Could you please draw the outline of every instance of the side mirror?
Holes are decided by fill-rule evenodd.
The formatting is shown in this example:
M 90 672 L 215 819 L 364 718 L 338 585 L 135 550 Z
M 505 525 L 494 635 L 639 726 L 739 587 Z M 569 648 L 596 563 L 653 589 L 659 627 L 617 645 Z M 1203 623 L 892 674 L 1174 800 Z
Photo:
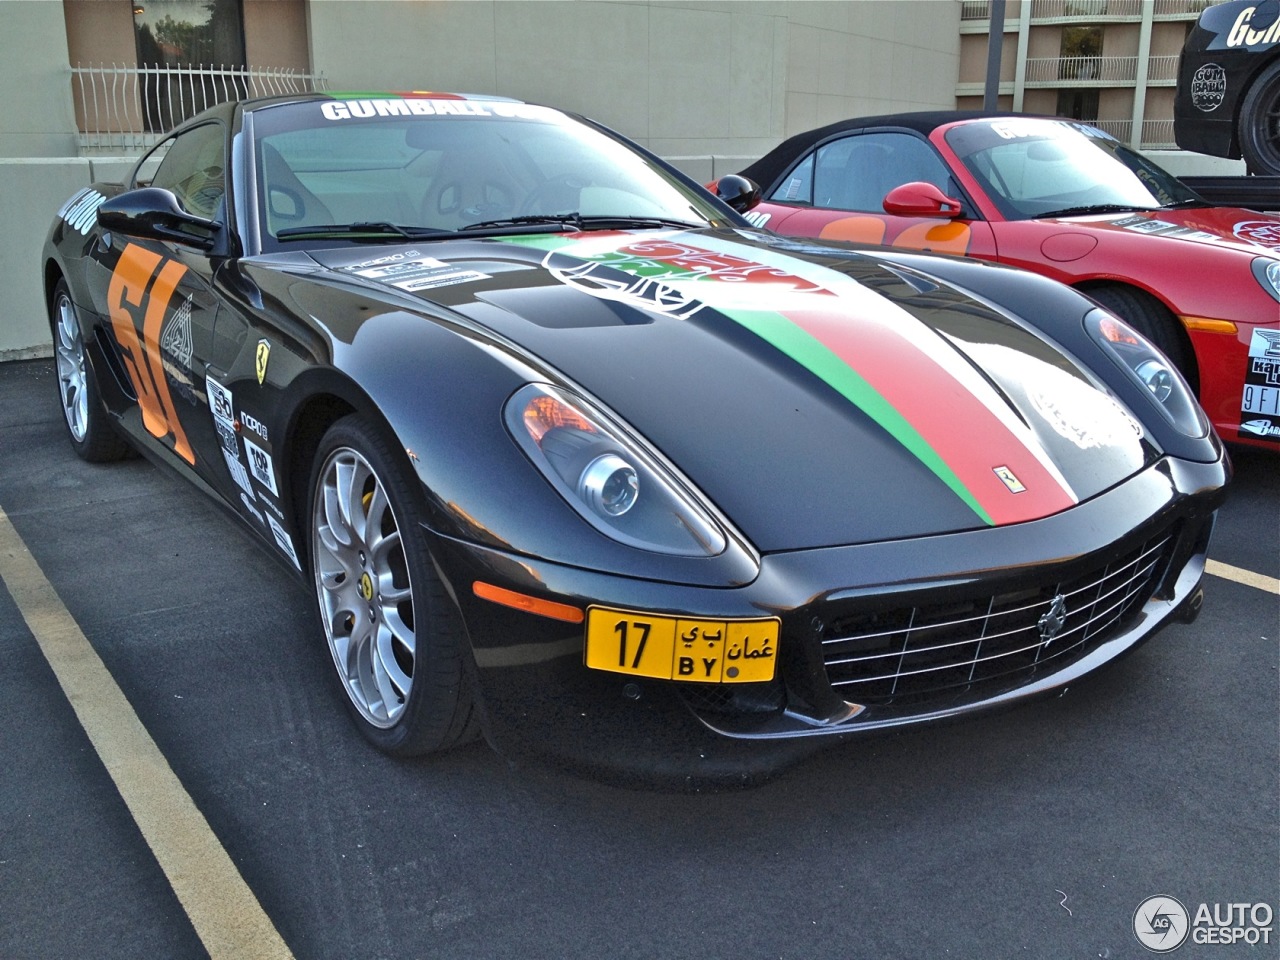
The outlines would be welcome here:
M 220 223 L 190 214 L 182 209 L 176 197 L 171 191 L 153 187 L 145 187 L 127 191 L 103 203 L 97 210 L 97 220 L 102 229 L 135 237 L 187 244 L 207 251 L 214 246 L 216 233 L 223 227 Z
M 962 214 L 962 205 L 959 200 L 947 197 L 935 185 L 925 182 L 909 182 L 893 189 L 884 197 L 883 208 L 886 213 L 899 216 L 932 217 L 955 219 Z
M 758 205 L 761 199 L 761 188 L 750 179 L 734 174 L 723 176 L 715 182 L 714 194 L 738 213 L 745 213 Z

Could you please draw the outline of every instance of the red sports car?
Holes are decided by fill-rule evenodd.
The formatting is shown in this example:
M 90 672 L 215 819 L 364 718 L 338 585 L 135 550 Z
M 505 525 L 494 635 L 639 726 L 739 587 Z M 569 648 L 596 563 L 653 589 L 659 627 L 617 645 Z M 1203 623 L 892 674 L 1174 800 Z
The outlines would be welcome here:
M 1076 120 L 952 112 L 889 115 L 840 122 L 792 137 L 741 173 L 762 186 L 763 201 L 746 215 L 757 225 L 783 234 L 881 244 L 976 257 L 1026 268 L 1076 287 L 1144 333 L 1170 357 L 1199 394 L 1201 402 L 1223 439 L 1280 449 L 1280 215 L 1210 205 L 1173 176 L 1102 131 Z

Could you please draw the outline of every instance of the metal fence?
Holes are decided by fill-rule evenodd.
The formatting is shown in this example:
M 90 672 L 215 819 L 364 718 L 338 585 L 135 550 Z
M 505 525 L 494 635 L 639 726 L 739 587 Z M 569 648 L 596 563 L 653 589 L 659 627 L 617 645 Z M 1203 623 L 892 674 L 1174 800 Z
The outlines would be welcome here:
M 1142 134 L 1139 146 L 1143 149 L 1176 149 L 1176 144 L 1174 140 L 1173 123 L 1172 119 L 1144 120 L 1142 127 Z M 1102 130 L 1124 143 L 1132 143 L 1133 121 L 1125 118 L 1124 120 L 1090 120 L 1082 121 Z
M 77 65 L 70 70 L 81 153 L 137 152 L 155 143 L 164 132 L 206 108 L 232 99 L 327 90 L 323 76 L 304 73 L 290 68 L 216 68 L 187 66 Z
M 1026 84 L 1056 84 L 1062 81 L 1085 81 L 1092 85 L 1102 86 L 1135 83 L 1138 57 L 1056 57 L 1052 58 L 1034 58 L 1026 60 Z
M 1036 21 L 1086 18 L 1141 18 L 1144 4 L 1152 7 L 1154 17 L 1179 18 L 1197 16 L 1206 8 L 1224 0 L 1135 0 L 1031 0 L 1030 20 Z M 988 0 L 962 0 L 961 21 L 990 20 L 990 7 Z M 1017 19 L 1020 0 L 1013 0 L 1006 5 L 1006 19 Z

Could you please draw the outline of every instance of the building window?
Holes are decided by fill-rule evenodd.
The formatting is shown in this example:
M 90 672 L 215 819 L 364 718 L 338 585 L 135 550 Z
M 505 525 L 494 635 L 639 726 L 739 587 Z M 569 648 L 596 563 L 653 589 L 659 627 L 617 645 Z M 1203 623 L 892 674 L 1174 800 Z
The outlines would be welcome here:
M 1101 27 L 1069 27 L 1063 29 L 1060 50 L 1059 79 L 1074 80 L 1085 80 L 1098 79 L 1100 75 L 1100 61 L 1103 44 L 1103 31 Z
M 132 7 L 138 64 L 142 65 L 229 68 L 246 67 L 242 1 L 238 0 L 141 0 Z
M 1060 89 L 1057 94 L 1057 116 L 1092 122 L 1098 120 L 1099 102 L 1099 91 L 1095 89 L 1077 89 Z
M 235 75 L 219 75 L 214 71 L 243 71 L 246 65 L 242 0 L 140 0 L 133 5 L 133 22 L 138 65 L 142 70 L 141 83 L 144 130 L 159 133 L 192 116 L 211 104 L 248 94 L 243 77 Z M 170 71 L 180 68 L 187 71 L 179 75 Z

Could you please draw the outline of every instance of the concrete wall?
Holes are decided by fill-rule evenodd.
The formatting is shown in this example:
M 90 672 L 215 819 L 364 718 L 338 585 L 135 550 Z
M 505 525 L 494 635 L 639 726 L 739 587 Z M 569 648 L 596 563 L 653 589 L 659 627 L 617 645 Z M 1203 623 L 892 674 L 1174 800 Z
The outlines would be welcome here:
M 7 91 L 5 110 L 0 116 L 0 157 L 71 156 L 76 151 L 75 122 L 72 106 L 65 20 L 61 0 L 0 0 L 0 88 Z
M 405 3 L 394 0 L 312 0 L 309 9 L 313 69 L 324 73 L 332 89 L 433 89 L 492 93 L 536 101 L 583 113 L 622 132 L 701 179 L 736 170 L 792 134 L 845 117 L 898 110 L 952 107 L 959 59 L 959 4 L 946 0 L 885 0 L 854 2 L 811 2 L 807 0 L 566 0 Z

